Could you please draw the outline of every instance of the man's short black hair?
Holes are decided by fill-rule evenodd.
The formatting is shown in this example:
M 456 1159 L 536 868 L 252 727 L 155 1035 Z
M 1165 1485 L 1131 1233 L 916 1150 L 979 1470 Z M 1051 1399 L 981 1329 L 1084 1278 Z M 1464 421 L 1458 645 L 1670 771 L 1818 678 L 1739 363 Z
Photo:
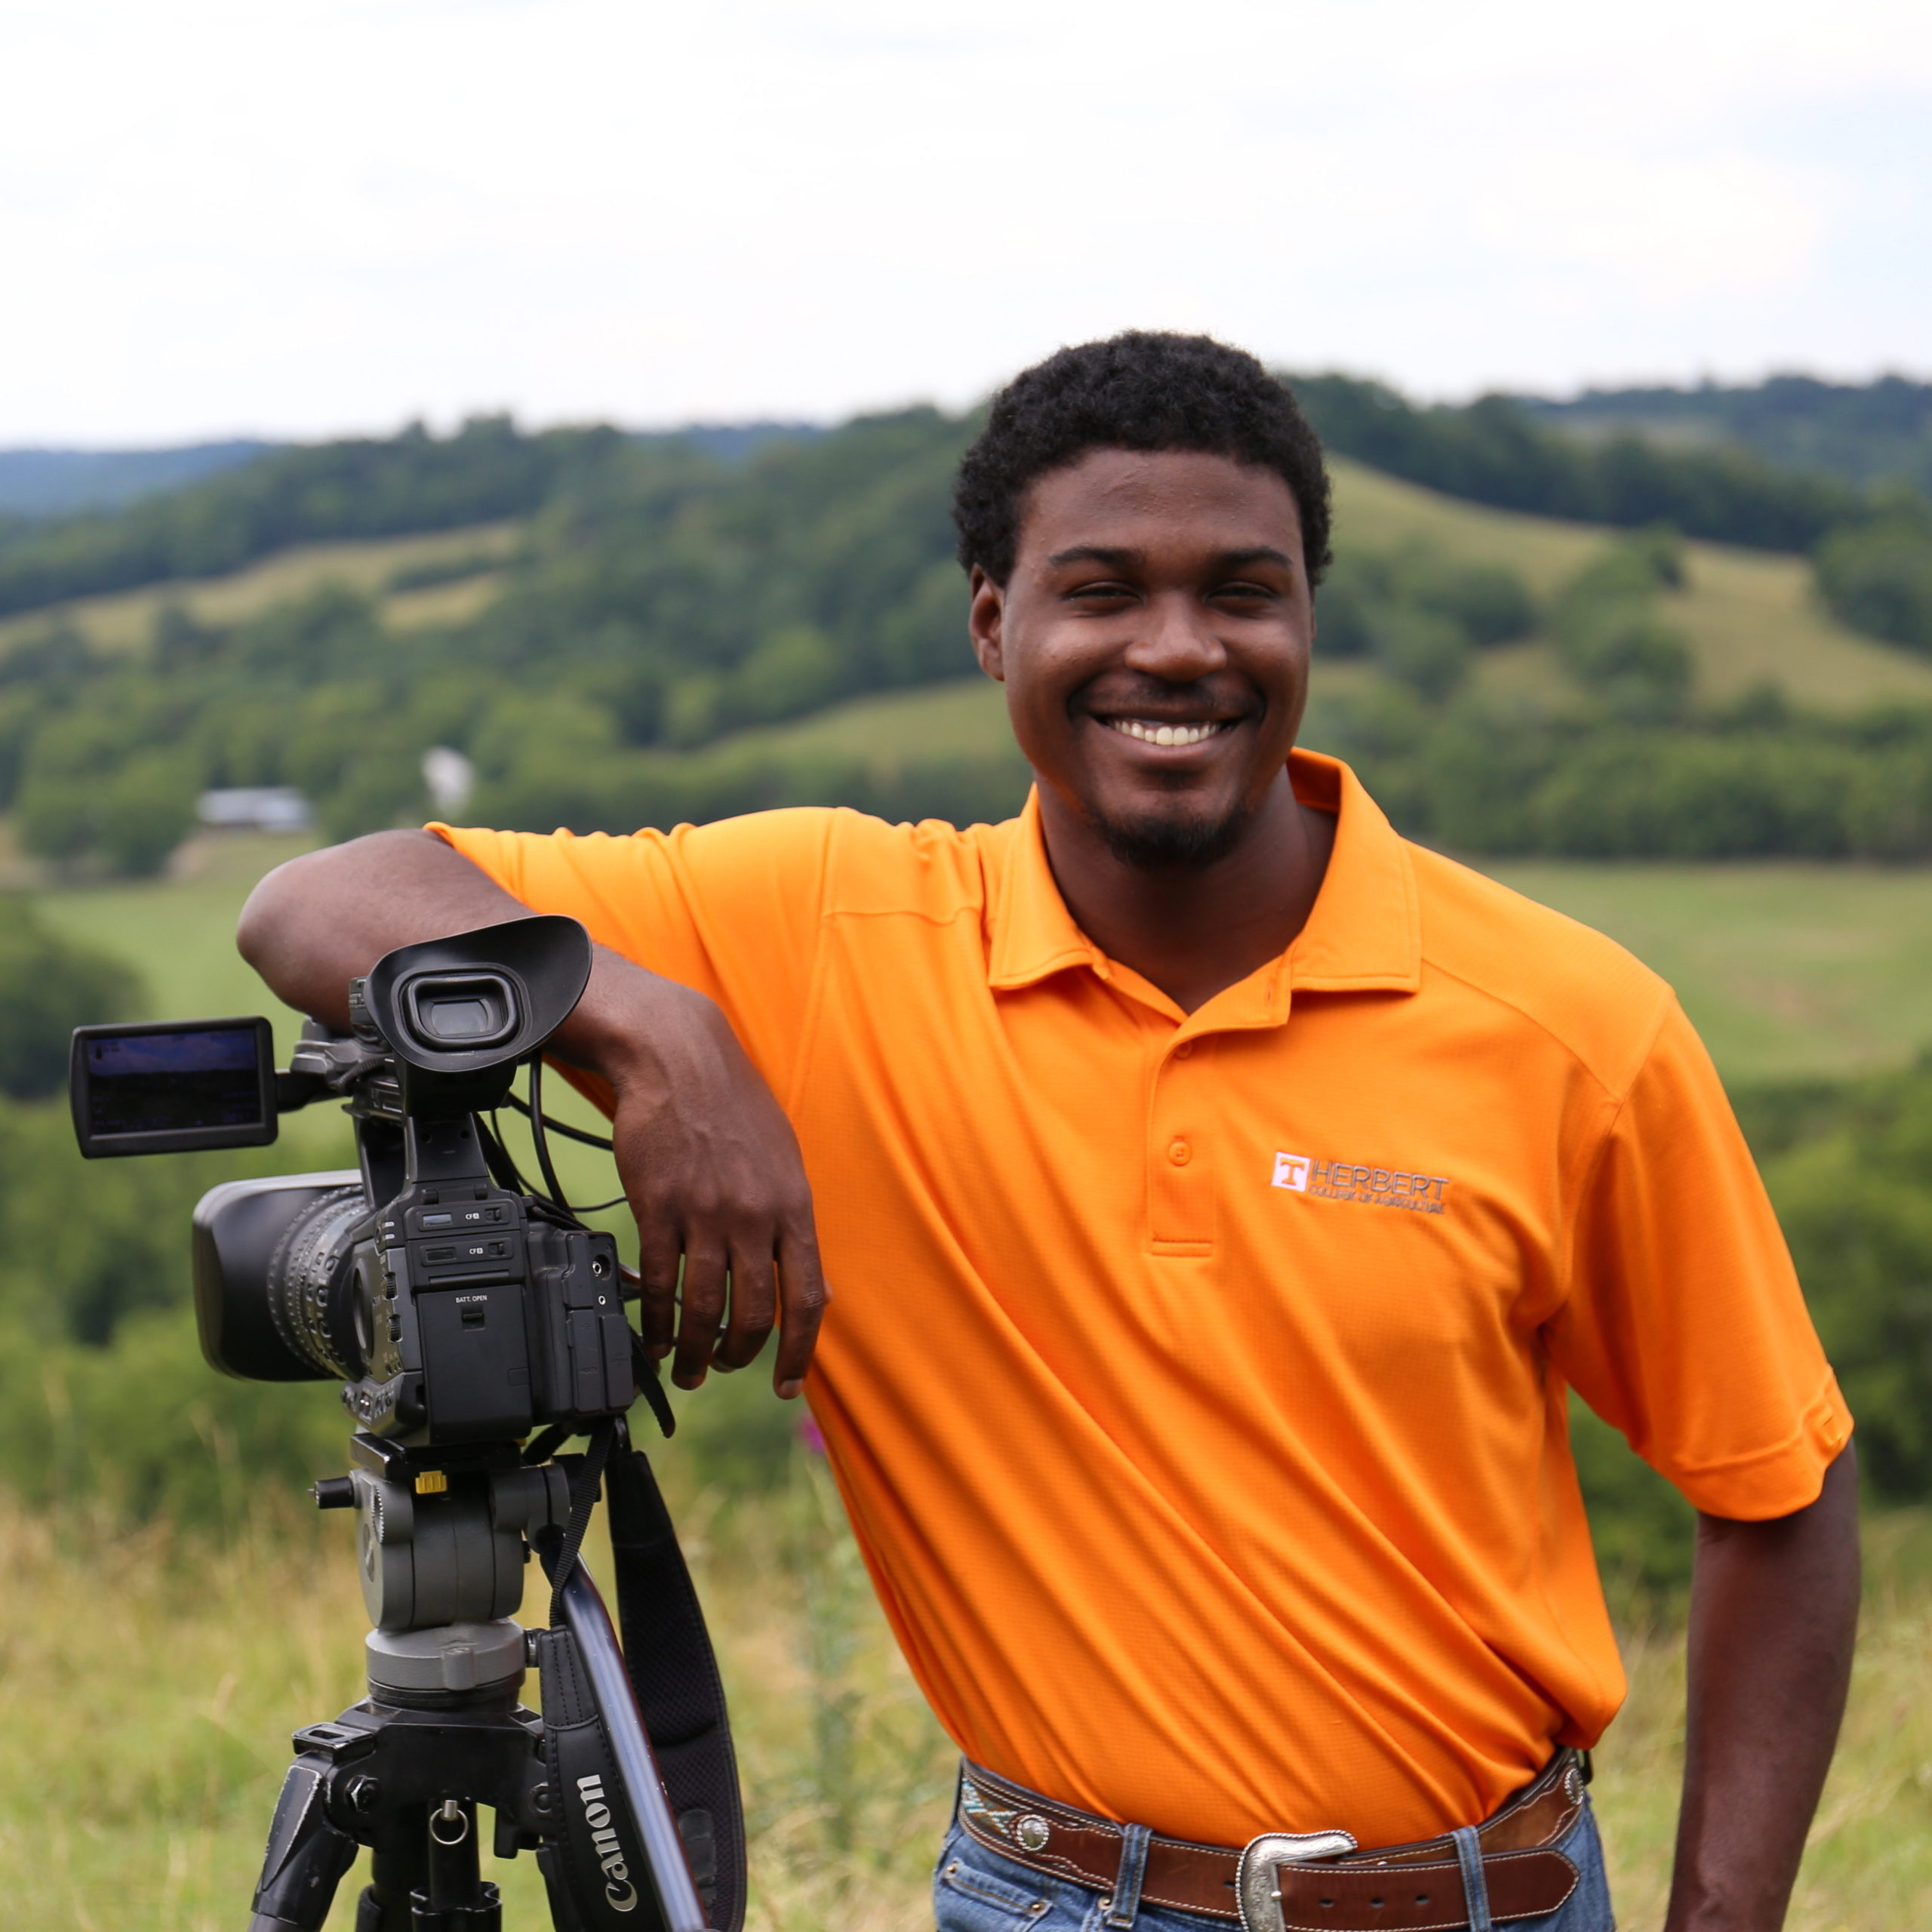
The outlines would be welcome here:
M 1014 566 L 1024 493 L 1035 479 L 1097 448 L 1207 452 L 1280 474 L 1297 503 L 1308 575 L 1318 583 L 1330 559 L 1330 490 L 1319 443 L 1291 392 L 1252 355 L 1204 336 L 1131 331 L 1106 340 L 1063 349 L 1017 376 L 994 397 L 986 427 L 961 461 L 952 507 L 962 566 L 978 566 L 1003 586 Z

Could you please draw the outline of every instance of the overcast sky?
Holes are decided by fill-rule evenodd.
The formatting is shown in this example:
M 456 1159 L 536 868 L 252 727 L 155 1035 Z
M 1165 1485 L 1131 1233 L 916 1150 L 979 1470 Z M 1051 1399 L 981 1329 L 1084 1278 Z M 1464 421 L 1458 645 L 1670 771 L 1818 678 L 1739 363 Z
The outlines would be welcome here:
M 1371 371 L 1427 395 L 1805 368 L 1841 376 L 1932 371 L 1932 3 L 1897 0 L 13 0 L 0 11 L 0 444 L 127 445 L 247 432 L 306 436 L 507 407 L 528 421 L 826 418 L 923 397 L 963 403 L 1057 343 L 1138 325 L 1208 329 L 1284 365 Z

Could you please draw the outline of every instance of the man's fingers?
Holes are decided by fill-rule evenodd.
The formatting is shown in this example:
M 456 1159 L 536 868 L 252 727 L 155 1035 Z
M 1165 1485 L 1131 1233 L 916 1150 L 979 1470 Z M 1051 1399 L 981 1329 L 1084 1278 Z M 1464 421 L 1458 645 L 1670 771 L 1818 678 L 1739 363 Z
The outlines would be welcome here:
M 781 1333 L 774 1371 L 774 1388 L 780 1396 L 789 1400 L 801 1393 L 829 1295 L 824 1281 L 814 1229 L 809 1224 L 781 1237 L 778 1257 Z
M 737 1369 L 749 1364 L 761 1351 L 776 1321 L 775 1261 L 770 1251 L 734 1245 L 731 1257 L 729 1321 L 718 1345 L 715 1361 L 720 1369 Z
M 709 1366 L 724 1307 L 728 1275 L 727 1257 L 721 1249 L 694 1244 L 687 1247 L 684 1263 L 681 1313 L 678 1328 L 672 1379 L 678 1386 L 688 1389 L 699 1386 Z
M 648 1221 L 639 1217 L 639 1331 L 649 1352 L 659 1358 L 669 1352 L 675 1335 L 680 1260 L 679 1242 L 655 1216 Z

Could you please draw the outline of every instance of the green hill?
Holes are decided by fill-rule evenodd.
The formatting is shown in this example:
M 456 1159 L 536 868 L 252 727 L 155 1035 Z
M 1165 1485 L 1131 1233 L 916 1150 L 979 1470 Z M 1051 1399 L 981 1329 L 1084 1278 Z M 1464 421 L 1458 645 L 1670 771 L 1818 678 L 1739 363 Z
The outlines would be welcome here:
M 236 528 L 202 534 L 193 556 L 245 555 L 225 574 L 191 574 L 177 544 L 165 581 L 95 591 L 0 620 L 0 795 L 20 849 L 69 877 L 155 869 L 187 829 L 204 787 L 294 785 L 315 800 L 331 837 L 427 816 L 419 761 L 432 745 L 463 749 L 478 780 L 468 814 L 503 825 L 627 829 L 793 802 L 847 802 L 891 817 L 990 817 L 1012 810 L 1026 782 L 989 694 L 944 690 L 972 676 L 947 508 L 952 473 L 973 422 L 917 408 L 811 437 L 773 437 L 728 462 L 689 440 L 522 437 L 506 425 L 472 425 L 459 436 L 291 451 L 111 518 L 48 526 L 53 550 L 0 546 L 0 580 L 95 556 L 110 580 L 158 529 L 180 537 L 234 497 Z M 1337 563 L 1323 591 L 1309 740 L 1355 761 L 1406 830 L 1467 852 L 1607 857 L 1932 857 L 1932 659 L 1854 635 L 1825 613 L 1797 557 L 1478 506 L 1337 459 Z M 464 521 L 464 506 L 527 500 L 527 515 Z M 349 531 L 260 552 L 271 535 Z
M 1720 700 L 1768 681 L 1798 706 L 1847 711 L 1878 702 L 1932 703 L 1932 660 L 1861 636 L 1842 626 L 1819 602 L 1802 558 L 1694 540 L 1685 546 L 1687 585 L 1660 597 L 1670 620 L 1682 627 L 1694 650 L 1699 691 Z M 1339 553 L 1357 546 L 1380 551 L 1420 541 L 1456 557 L 1513 568 L 1540 596 L 1548 598 L 1603 546 L 1601 527 L 1477 506 L 1340 459 L 1334 461 Z M 1506 686 L 1551 669 L 1548 652 L 1533 646 L 1491 663 L 1488 673 Z
M 173 608 L 207 627 L 229 626 L 328 585 L 342 586 L 373 599 L 380 621 L 399 632 L 468 623 L 503 592 L 528 525 L 513 520 L 423 534 L 293 546 L 232 573 L 82 598 L 0 620 L 0 652 L 55 625 L 68 626 L 106 653 L 137 654 L 149 643 L 161 613 Z M 1932 700 L 1932 662 L 1860 636 L 1837 622 L 1818 602 L 1802 559 L 1725 546 L 1691 543 L 1688 587 L 1665 601 L 1696 647 L 1700 685 L 1714 696 L 1727 696 L 1768 679 L 1799 703 L 1842 710 L 1878 700 Z M 1420 541 L 1460 558 L 1510 567 L 1540 595 L 1548 596 L 1602 546 L 1601 527 L 1475 505 L 1373 470 L 1343 457 L 1333 460 L 1338 546 L 1381 551 Z M 1531 654 L 1504 660 L 1505 683 L 1540 670 L 1548 659 Z

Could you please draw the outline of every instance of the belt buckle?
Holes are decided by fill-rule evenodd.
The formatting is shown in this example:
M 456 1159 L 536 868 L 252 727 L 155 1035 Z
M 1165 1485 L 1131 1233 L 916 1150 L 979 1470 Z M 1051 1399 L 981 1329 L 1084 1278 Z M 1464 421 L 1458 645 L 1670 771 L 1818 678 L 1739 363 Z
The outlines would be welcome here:
M 1272 1868 L 1280 1862 L 1312 1863 L 1358 1850 L 1358 1840 L 1347 1831 L 1337 1829 L 1306 1834 L 1263 1833 L 1250 1840 L 1239 1856 L 1236 1884 L 1237 1904 L 1244 1932 L 1284 1932 L 1284 1918 Z

